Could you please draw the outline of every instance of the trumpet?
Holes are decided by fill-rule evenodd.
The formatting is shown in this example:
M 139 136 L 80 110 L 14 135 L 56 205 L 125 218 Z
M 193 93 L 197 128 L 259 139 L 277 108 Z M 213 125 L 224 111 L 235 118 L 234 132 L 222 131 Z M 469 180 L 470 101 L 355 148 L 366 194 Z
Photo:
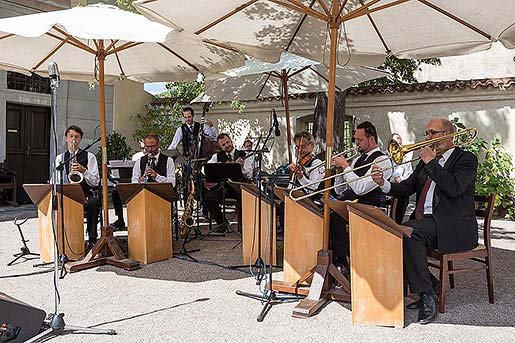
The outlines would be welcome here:
M 344 159 L 350 160 L 354 158 L 359 154 L 359 150 L 355 147 L 353 147 L 332 155 L 332 158 L 343 156 L 346 158 Z M 303 167 L 303 171 L 308 175 L 314 170 L 319 168 L 325 164 L 325 161 L 321 161 L 321 162 L 306 168 L 307 167 Z
M 417 143 L 406 145 L 401 145 L 393 140 L 389 142 L 388 150 L 389 154 L 378 160 L 347 171 L 335 174 L 324 178 L 318 181 L 315 181 L 290 190 L 289 195 L 292 200 L 297 201 L 328 191 L 341 186 L 349 184 L 352 182 L 372 176 L 372 173 L 368 173 L 351 181 L 342 182 L 323 189 L 299 196 L 294 195 L 296 191 L 302 191 L 307 188 L 310 188 L 314 185 L 341 176 L 354 172 L 355 170 L 366 169 L 370 168 L 373 165 L 388 160 L 392 161 L 397 165 L 411 163 L 420 159 L 417 157 L 403 162 L 404 156 L 409 152 L 421 149 L 427 146 L 432 146 L 436 143 L 452 138 L 456 139 L 459 136 L 463 136 L 459 142 L 455 142 L 450 146 L 443 149 L 438 149 L 435 154 L 440 155 L 452 148 L 469 145 L 471 143 L 476 139 L 478 132 L 476 128 L 468 128 L 446 135 Z M 394 168 L 394 165 L 383 170 L 389 170 Z
M 68 178 L 69 182 L 74 184 L 82 182 L 84 178 L 82 173 L 81 172 L 72 170 L 72 166 L 77 163 L 77 158 L 78 148 L 74 139 L 72 142 L 73 148 L 73 150 L 71 158 L 69 163 L 69 167 L 70 173 L 69 171 Z

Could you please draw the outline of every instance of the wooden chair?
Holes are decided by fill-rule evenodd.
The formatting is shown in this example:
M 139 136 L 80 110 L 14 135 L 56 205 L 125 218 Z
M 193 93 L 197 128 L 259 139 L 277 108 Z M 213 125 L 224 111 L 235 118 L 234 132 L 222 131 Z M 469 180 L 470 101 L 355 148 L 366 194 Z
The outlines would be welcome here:
M 490 240 L 490 226 L 494 208 L 495 194 L 491 194 L 488 196 L 480 195 L 476 195 L 474 200 L 477 206 L 476 215 L 484 218 L 483 228 L 484 240 L 483 245 L 479 244 L 476 248 L 468 251 L 455 253 L 442 253 L 432 250 L 428 250 L 428 257 L 439 260 L 439 264 L 429 261 L 429 265 L 440 270 L 439 310 L 440 314 L 445 312 L 446 290 L 446 281 L 449 277 L 450 288 L 455 288 L 455 283 L 454 274 L 473 271 L 486 270 L 489 303 L 494 304 L 493 282 L 491 254 L 492 250 Z M 470 267 L 455 269 L 453 262 L 467 260 L 481 263 Z
M 0 191 L 7 190 L 12 190 L 11 200 L 4 199 L 12 206 L 19 206 L 17 202 L 17 188 L 16 173 L 14 172 L 10 172 L 10 181 L 8 182 L 1 182 L 0 185 Z

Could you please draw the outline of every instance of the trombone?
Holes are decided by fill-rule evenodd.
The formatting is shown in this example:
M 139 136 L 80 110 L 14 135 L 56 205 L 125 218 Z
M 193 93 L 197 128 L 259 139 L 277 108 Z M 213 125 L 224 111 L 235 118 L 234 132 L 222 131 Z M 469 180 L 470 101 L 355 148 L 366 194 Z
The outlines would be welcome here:
M 478 132 L 476 128 L 468 128 L 446 135 L 417 143 L 405 145 L 401 145 L 392 139 L 389 143 L 388 150 L 389 154 L 383 158 L 350 170 L 326 177 L 320 180 L 309 183 L 290 190 L 289 195 L 292 200 L 297 201 L 316 195 L 367 177 L 371 177 L 372 173 L 368 173 L 351 181 L 342 182 L 323 189 L 318 190 L 301 196 L 294 196 L 294 191 L 302 191 L 316 184 L 330 180 L 339 176 L 343 176 L 360 169 L 367 168 L 367 169 L 373 165 L 387 160 L 391 160 L 397 165 L 407 164 L 415 161 L 419 159 L 419 156 L 408 161 L 403 162 L 404 156 L 409 152 L 421 149 L 427 146 L 431 146 L 437 143 L 451 138 L 456 139 L 456 137 L 466 135 L 457 142 L 455 141 L 452 146 L 442 149 L 437 150 L 435 154 L 440 155 L 452 148 L 459 146 L 465 146 L 470 144 L 476 139 Z M 383 170 L 389 170 L 394 168 L 394 165 Z
M 343 155 L 347 160 L 353 159 L 354 158 L 359 154 L 359 150 L 355 147 L 350 148 L 343 151 L 332 155 L 332 158 L 338 157 Z M 325 161 L 321 161 L 321 162 L 309 167 L 302 167 L 304 168 L 304 172 L 308 175 L 314 170 L 318 169 L 326 163 Z M 344 156 L 347 155 L 348 153 L 348 156 Z

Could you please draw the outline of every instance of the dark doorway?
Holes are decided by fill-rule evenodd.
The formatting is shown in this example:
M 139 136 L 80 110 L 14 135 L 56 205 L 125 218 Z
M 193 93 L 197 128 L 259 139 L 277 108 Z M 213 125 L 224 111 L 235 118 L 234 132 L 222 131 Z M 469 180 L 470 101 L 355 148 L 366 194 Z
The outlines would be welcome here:
M 6 128 L 6 165 L 8 169 L 17 173 L 18 193 L 18 202 L 27 204 L 30 200 L 22 187 L 23 184 L 34 183 L 46 183 L 49 179 L 49 144 L 50 124 L 51 116 L 49 107 L 41 107 L 7 103 Z

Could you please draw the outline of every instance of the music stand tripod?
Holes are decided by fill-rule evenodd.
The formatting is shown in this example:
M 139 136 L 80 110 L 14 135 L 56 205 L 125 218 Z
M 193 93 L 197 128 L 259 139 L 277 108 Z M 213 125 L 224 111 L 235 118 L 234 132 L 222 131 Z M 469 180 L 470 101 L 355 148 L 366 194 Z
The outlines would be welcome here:
M 263 307 L 257 318 L 257 322 L 262 322 L 264 318 L 271 308 L 274 305 L 286 302 L 292 302 L 304 298 L 304 296 L 298 295 L 278 295 L 276 291 L 272 288 L 273 281 L 272 277 L 273 269 L 273 217 L 269 221 L 269 259 L 268 280 L 267 290 L 262 295 L 243 292 L 237 289 L 236 294 L 242 296 L 261 301 L 263 303 Z M 270 185 L 268 194 L 265 191 L 265 196 L 269 196 L 269 202 L 271 205 L 271 213 L 274 213 L 275 204 L 274 193 L 274 183 L 276 179 L 276 175 L 269 175 L 268 180 Z

